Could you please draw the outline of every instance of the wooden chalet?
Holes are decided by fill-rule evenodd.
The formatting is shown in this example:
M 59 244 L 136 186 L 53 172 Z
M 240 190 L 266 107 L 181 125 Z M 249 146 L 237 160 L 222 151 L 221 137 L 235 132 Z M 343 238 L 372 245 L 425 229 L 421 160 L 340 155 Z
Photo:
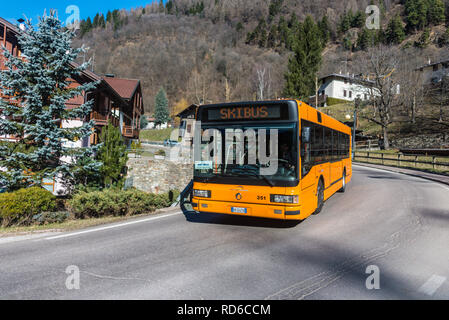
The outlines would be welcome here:
M 107 77 L 102 77 L 90 71 L 86 70 L 79 75 L 70 80 L 73 87 L 90 82 L 99 82 L 96 89 L 85 93 L 81 96 L 76 97 L 66 102 L 67 108 L 75 108 L 83 104 L 88 101 L 94 100 L 94 105 L 90 114 L 86 119 L 73 119 L 61 125 L 70 127 L 83 122 L 94 120 L 95 127 L 90 139 L 82 142 L 84 146 L 90 145 L 98 143 L 102 128 L 110 122 L 117 127 L 119 127 L 127 144 L 130 144 L 131 140 L 139 138 L 140 126 L 140 118 L 144 113 L 144 109 L 141 84 L 140 80 L 115 78 L 111 76 Z M 21 31 L 4 19 L 0 18 L 0 43 L 16 56 L 20 57 L 21 53 L 17 38 Z M 5 69 L 4 63 L 5 58 L 1 49 L 0 54 L 0 71 Z M 0 98 L 9 98 L 2 95 L 0 90 Z M 13 137 L 0 137 L 0 139 L 11 138 Z M 74 68 L 79 66 L 73 63 Z

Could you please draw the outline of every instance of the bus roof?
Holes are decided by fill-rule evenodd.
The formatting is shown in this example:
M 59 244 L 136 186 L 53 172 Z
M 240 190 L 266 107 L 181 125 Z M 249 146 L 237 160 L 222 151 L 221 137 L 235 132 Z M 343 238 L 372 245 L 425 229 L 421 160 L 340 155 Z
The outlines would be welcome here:
M 254 104 L 261 105 L 265 104 L 288 103 L 294 102 L 297 104 L 299 117 L 301 119 L 316 123 L 350 135 L 352 134 L 352 129 L 339 121 L 323 113 L 317 109 L 300 100 L 288 99 L 280 99 L 278 100 L 256 101 L 245 101 L 225 103 L 212 104 L 206 105 L 202 105 L 198 107 L 197 112 L 204 108 L 229 107 L 236 107 Z M 321 117 L 321 122 L 319 121 L 319 117 Z

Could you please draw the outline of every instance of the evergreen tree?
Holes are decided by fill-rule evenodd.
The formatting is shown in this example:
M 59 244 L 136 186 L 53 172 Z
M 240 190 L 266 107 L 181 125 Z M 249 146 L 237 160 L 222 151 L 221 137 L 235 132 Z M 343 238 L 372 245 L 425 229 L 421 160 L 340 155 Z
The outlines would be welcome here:
M 106 18 L 106 22 L 109 23 L 111 23 L 113 19 L 111 11 L 108 11 Z
M 342 34 L 346 33 L 351 27 L 351 25 L 352 19 L 350 14 L 345 12 L 341 17 L 340 21 L 338 24 L 338 32 Z
M 318 24 L 318 28 L 319 26 L 322 42 L 322 47 L 324 48 L 330 40 L 331 36 L 331 27 L 328 19 L 327 16 L 324 16 L 320 22 Z
M 94 18 L 93 21 L 93 28 L 97 28 L 100 24 L 100 15 L 101 14 L 97 13 Z
M 402 21 L 399 15 L 397 15 L 390 21 L 385 34 L 385 42 L 388 44 L 399 44 L 403 42 L 406 36 Z
M 417 30 L 422 30 L 428 23 L 427 18 L 428 20 L 428 5 L 427 0 L 405 0 L 405 10 L 407 29 L 410 32 L 414 32 Z
M 286 84 L 284 89 L 284 93 L 287 97 L 296 98 L 307 98 L 314 93 L 316 77 L 322 61 L 322 51 L 321 40 L 319 36 L 319 30 L 317 26 L 314 22 L 311 16 L 307 16 L 299 31 L 299 35 L 296 39 L 295 43 L 293 47 L 294 52 L 294 56 L 289 59 L 288 70 L 285 76 Z
M 147 117 L 144 115 L 143 114 L 140 120 L 140 127 L 141 129 L 145 129 L 148 125 L 149 123 Z
M 357 41 L 357 49 L 361 50 L 365 50 L 370 47 L 374 44 L 374 35 L 372 31 L 366 28 L 363 28 L 361 32 L 359 33 Z
M 288 41 L 290 31 L 288 27 L 288 24 L 283 16 L 281 16 L 279 20 L 278 27 L 278 32 L 280 43 L 286 45 Z
M 94 148 L 74 147 L 71 142 L 82 141 L 92 134 L 93 122 L 86 123 L 76 128 L 65 128 L 61 125 L 69 119 L 84 119 L 90 112 L 94 101 L 89 101 L 78 108 L 67 110 L 66 101 L 94 89 L 97 83 L 83 84 L 76 88 L 71 88 L 68 79 L 72 78 L 88 67 L 88 63 L 74 69 L 72 63 L 80 53 L 85 51 L 84 48 L 72 48 L 71 44 L 75 34 L 69 30 L 64 30 L 54 11 L 50 11 L 50 15 L 40 18 L 36 29 L 29 21 L 27 32 L 18 36 L 19 44 L 25 60 L 13 56 L 8 50 L 4 50 L 6 71 L 0 72 L 0 85 L 4 94 L 12 99 L 0 99 L 0 109 L 5 117 L 0 119 L 0 136 L 7 135 L 17 137 L 18 142 L 2 145 L 0 149 L 0 167 L 7 169 L 0 172 L 0 184 L 4 184 L 9 191 L 40 184 L 44 178 L 60 178 L 70 186 L 83 182 L 99 171 L 101 164 L 92 159 Z
M 172 0 L 170 0 L 166 2 L 166 10 L 167 14 L 173 14 L 174 5 Z
M 167 123 L 170 119 L 170 116 L 168 108 L 168 101 L 167 96 L 165 90 L 161 88 L 155 98 L 155 114 L 154 112 L 155 124 L 156 126 Z
M 124 184 L 124 175 L 125 169 L 128 159 L 126 148 L 120 129 L 110 123 L 103 128 L 100 138 L 101 146 L 99 149 L 97 156 L 97 160 L 101 161 L 103 164 L 101 171 L 102 186 L 108 188 L 113 186 L 115 187 L 122 188 Z
M 267 43 L 267 47 L 271 48 L 275 48 L 277 43 L 277 36 L 278 38 L 277 27 L 274 25 L 272 25 L 268 38 Z
M 429 1 L 428 14 L 428 23 L 433 25 L 437 25 L 445 22 L 445 5 L 443 1 L 441 0 L 427 0 Z
M 366 15 L 364 12 L 360 11 L 359 10 L 353 18 L 351 23 L 351 27 L 356 28 L 361 28 L 365 25 L 366 19 Z
M 447 46 L 449 45 L 449 27 L 448 27 L 445 32 L 438 40 L 438 44 L 440 47 Z
M 98 23 L 99 27 L 105 28 L 106 24 L 105 19 L 103 14 L 101 14 L 99 18 Z

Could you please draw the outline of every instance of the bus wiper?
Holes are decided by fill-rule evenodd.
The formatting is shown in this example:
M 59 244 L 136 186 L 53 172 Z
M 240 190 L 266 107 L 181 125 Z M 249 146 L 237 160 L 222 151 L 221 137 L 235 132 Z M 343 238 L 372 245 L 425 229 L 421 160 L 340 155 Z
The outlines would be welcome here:
M 247 177 L 248 175 L 256 177 L 260 179 L 263 179 L 268 184 L 272 187 L 274 187 L 274 185 L 272 181 L 270 180 L 265 176 L 259 174 L 255 172 L 250 172 L 246 171 L 245 173 L 240 173 L 234 172 L 230 173 L 235 176 L 242 177 Z

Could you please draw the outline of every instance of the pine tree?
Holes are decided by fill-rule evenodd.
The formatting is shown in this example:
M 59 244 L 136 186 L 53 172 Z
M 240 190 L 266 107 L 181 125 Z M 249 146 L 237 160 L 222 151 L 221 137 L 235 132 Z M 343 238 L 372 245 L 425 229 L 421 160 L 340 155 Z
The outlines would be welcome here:
M 108 11 L 106 18 L 106 22 L 109 23 L 111 23 L 113 19 L 111 11 Z
M 399 15 L 396 15 L 390 22 L 387 28 L 385 35 L 385 42 L 388 44 L 399 44 L 403 42 L 406 36 L 402 21 Z
M 370 47 L 374 44 L 374 36 L 372 31 L 366 28 L 363 28 L 361 32 L 359 33 L 357 41 L 357 49 L 361 50 L 365 50 Z
M 101 14 L 97 13 L 94 18 L 93 21 L 93 28 L 97 28 L 99 26 L 100 22 L 100 15 Z
M 293 47 L 294 56 L 290 58 L 288 65 L 288 70 L 285 76 L 286 84 L 284 89 L 284 93 L 287 97 L 296 98 L 307 98 L 314 93 L 316 77 L 322 61 L 322 51 L 321 40 L 319 36 L 319 30 L 317 26 L 314 22 L 311 16 L 307 16 L 303 24 L 301 25 L 298 36 Z
M 322 42 L 322 47 L 324 48 L 330 40 L 331 36 L 331 27 L 327 16 L 324 16 L 320 22 L 318 24 L 318 28 L 319 26 Z
M 166 8 L 167 14 L 173 14 L 174 5 L 172 0 L 168 0 L 166 3 Z
M 421 30 L 428 25 L 428 4 L 427 0 L 405 0 L 405 9 L 407 28 L 408 32 L 414 32 L 417 30 Z
M 10 100 L 0 99 L 0 109 L 5 117 L 0 119 L 0 136 L 5 135 L 15 136 L 19 141 L 9 144 L 5 144 L 0 147 L 0 167 L 7 169 L 0 172 L 0 184 L 5 184 L 8 190 L 13 190 L 34 185 L 40 185 L 43 178 L 60 178 L 71 187 L 92 177 L 99 171 L 101 164 L 92 159 L 94 148 L 72 147 L 68 145 L 72 142 L 82 141 L 92 134 L 93 122 L 86 123 L 76 128 L 64 128 L 61 124 L 70 119 L 84 119 L 90 112 L 94 101 L 88 102 L 75 109 L 66 109 L 66 101 L 94 89 L 97 83 L 83 84 L 76 88 L 70 88 L 69 78 L 73 78 L 88 66 L 87 63 L 75 69 L 72 64 L 80 53 L 85 52 L 84 48 L 72 48 L 71 44 L 75 34 L 69 30 L 64 30 L 54 11 L 50 11 L 50 15 L 40 18 L 36 29 L 29 21 L 27 32 L 18 36 L 20 47 L 25 60 L 13 56 L 8 50 L 4 50 L 6 70 L 0 73 L 0 86 L 3 90 L 3 94 L 12 98 Z
M 115 187 L 122 188 L 124 184 L 124 173 L 128 158 L 126 147 L 120 129 L 110 123 L 105 127 L 103 129 L 100 138 L 101 146 L 99 149 L 97 156 L 97 160 L 101 161 L 103 164 L 101 171 L 101 176 L 102 186 L 108 188 L 113 186 Z
M 154 115 L 155 119 L 155 124 L 156 126 L 161 125 L 166 123 L 170 120 L 170 116 L 168 108 L 168 101 L 167 96 L 165 90 L 161 88 L 155 98 L 155 111 Z
M 350 13 L 346 13 L 346 11 L 341 17 L 340 21 L 338 25 L 338 32 L 342 34 L 347 32 L 351 27 L 352 17 Z
M 449 44 L 449 27 L 448 27 L 445 32 L 438 40 L 438 45 L 441 47 L 448 46 Z
M 427 0 L 429 1 L 428 14 L 428 23 L 433 25 L 437 25 L 445 22 L 445 5 L 443 1 L 441 0 Z
M 268 38 L 267 43 L 267 47 L 270 48 L 275 48 L 277 43 L 277 39 L 278 35 L 277 28 L 275 25 L 272 25 Z
M 364 12 L 360 11 L 358 11 L 353 18 L 351 23 L 351 27 L 356 28 L 361 28 L 365 25 L 366 19 L 366 15 Z

